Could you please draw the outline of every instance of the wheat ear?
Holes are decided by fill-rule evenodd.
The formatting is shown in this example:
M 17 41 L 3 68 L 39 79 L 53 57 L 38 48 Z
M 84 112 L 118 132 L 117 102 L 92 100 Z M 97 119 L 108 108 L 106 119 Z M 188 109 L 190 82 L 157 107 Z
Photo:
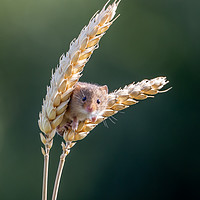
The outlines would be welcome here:
M 84 122 L 80 122 L 77 130 L 75 131 L 69 129 L 69 130 L 65 131 L 63 137 L 67 144 L 69 143 L 67 142 L 74 142 L 80 140 L 81 140 L 87 136 L 92 129 L 93 129 L 100 123 L 109 117 L 128 107 L 137 103 L 141 100 L 142 100 L 146 99 L 150 97 L 154 97 L 153 95 L 160 93 L 166 92 L 172 88 L 162 91 L 160 91 L 169 81 L 166 80 L 166 77 L 158 77 L 153 79 L 149 80 L 146 79 L 142 81 L 135 84 L 133 83 L 126 86 L 122 89 L 121 88 L 109 94 L 108 103 L 107 107 L 102 115 L 98 117 L 96 122 L 92 123 L 91 121 L 87 120 Z
M 70 96 L 74 88 L 75 83 L 78 81 L 81 76 L 81 73 L 86 63 L 89 59 L 94 50 L 98 48 L 99 41 L 104 34 L 106 30 L 110 27 L 114 20 L 113 19 L 118 5 L 120 1 L 116 1 L 111 5 L 106 8 L 108 1 L 101 11 L 93 16 L 88 25 L 83 28 L 78 38 L 73 40 L 70 45 L 69 51 L 65 55 L 63 54 L 60 59 L 59 64 L 57 68 L 54 73 L 52 71 L 52 77 L 49 88 L 47 86 L 47 92 L 45 100 L 43 100 L 42 112 L 39 113 L 39 118 L 38 123 L 41 130 L 46 135 L 50 135 L 61 122 L 69 101 Z

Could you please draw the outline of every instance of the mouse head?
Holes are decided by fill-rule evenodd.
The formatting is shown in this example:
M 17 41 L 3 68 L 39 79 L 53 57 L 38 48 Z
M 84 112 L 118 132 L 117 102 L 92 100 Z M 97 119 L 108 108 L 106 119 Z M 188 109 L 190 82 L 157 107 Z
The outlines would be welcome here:
M 93 84 L 79 82 L 76 86 L 76 87 L 73 93 L 73 102 L 74 106 L 77 105 L 76 110 L 84 115 L 85 113 L 86 119 L 91 119 L 94 123 L 96 120 L 97 116 L 101 115 L 105 109 L 107 105 L 108 97 L 108 88 L 106 85 L 102 86 L 98 86 Z

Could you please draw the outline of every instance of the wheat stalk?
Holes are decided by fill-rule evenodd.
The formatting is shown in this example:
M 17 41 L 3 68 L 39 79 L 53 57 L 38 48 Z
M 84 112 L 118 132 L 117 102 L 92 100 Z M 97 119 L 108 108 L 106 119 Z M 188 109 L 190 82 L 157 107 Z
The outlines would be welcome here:
M 66 156 L 70 153 L 70 148 L 71 148 L 77 143 L 73 142 L 73 143 L 69 141 L 66 141 L 65 145 L 63 142 L 61 144 L 63 151 L 60 157 L 60 159 L 59 163 L 56 177 L 54 185 L 53 193 L 52 198 L 52 200 L 56 200 L 57 198 L 58 190 L 59 186 L 62 173 L 62 172 L 64 165 Z
M 70 95 L 74 89 L 74 86 L 78 81 L 85 65 L 88 61 L 94 50 L 98 48 L 99 42 L 102 37 L 112 24 L 116 18 L 113 21 L 116 11 L 117 7 L 120 1 L 115 0 L 113 4 L 108 6 L 109 0 L 105 5 L 101 11 L 96 13 L 90 20 L 88 25 L 83 28 L 77 39 L 74 39 L 70 44 L 69 51 L 65 54 L 60 57 L 59 64 L 54 73 L 52 70 L 52 78 L 50 84 L 47 88 L 47 93 L 45 99 L 43 99 L 42 111 L 39 114 L 39 118 L 38 122 L 40 129 L 44 134 L 40 133 L 41 140 L 45 146 L 45 151 L 42 147 L 42 152 L 44 156 L 44 163 L 43 186 L 43 191 L 42 196 L 43 200 L 47 200 L 47 188 L 48 172 L 49 152 L 52 146 L 53 142 L 53 138 L 55 134 L 57 126 L 61 123 L 70 99 Z
M 43 176 L 43 181 L 42 196 L 42 200 L 47 200 L 47 191 L 48 175 L 49 158 L 49 152 L 53 144 L 53 138 L 52 140 L 53 136 L 54 138 L 55 132 L 53 132 L 53 135 L 47 135 L 45 138 L 44 135 L 41 133 L 40 132 L 40 137 L 43 144 L 45 145 L 45 149 L 41 147 L 41 150 L 44 157 L 44 161 Z

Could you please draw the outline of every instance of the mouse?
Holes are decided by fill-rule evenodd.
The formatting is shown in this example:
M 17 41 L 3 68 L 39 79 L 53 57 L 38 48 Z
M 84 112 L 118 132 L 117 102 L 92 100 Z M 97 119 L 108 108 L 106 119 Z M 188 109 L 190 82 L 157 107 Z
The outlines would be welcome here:
M 101 86 L 94 84 L 83 82 L 77 82 L 70 98 L 69 104 L 67 109 L 65 113 L 63 122 L 57 127 L 57 133 L 62 136 L 65 130 L 70 128 L 74 131 L 76 131 L 80 122 L 82 121 L 89 120 L 94 123 L 97 119 L 97 117 L 102 115 L 107 106 L 108 98 L 108 89 L 107 85 Z

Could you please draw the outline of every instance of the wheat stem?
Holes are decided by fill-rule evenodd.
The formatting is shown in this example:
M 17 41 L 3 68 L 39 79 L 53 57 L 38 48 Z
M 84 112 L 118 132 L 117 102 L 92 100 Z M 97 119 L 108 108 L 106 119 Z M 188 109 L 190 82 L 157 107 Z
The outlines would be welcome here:
M 44 161 L 43 176 L 43 181 L 42 196 L 42 200 L 47 200 L 47 188 L 48 178 L 48 174 L 49 158 L 49 153 L 50 149 L 47 147 L 45 147 Z
M 54 187 L 52 198 L 52 200 L 56 200 L 57 198 L 58 191 L 61 177 L 65 161 L 65 159 L 66 155 L 64 154 L 62 154 L 60 158 L 59 164 L 58 168 L 55 182 Z
M 63 143 L 61 144 L 63 151 L 60 157 L 59 165 L 58 166 L 57 173 L 55 181 L 54 186 L 52 197 L 52 200 L 56 200 L 57 198 L 59 186 L 62 173 L 65 162 L 66 155 L 67 156 L 70 152 L 70 148 L 74 146 L 76 144 L 71 142 L 66 141 L 66 144 Z
M 53 138 L 55 133 L 51 135 L 44 135 L 41 133 L 40 132 L 40 137 L 41 141 L 45 146 L 45 150 L 41 146 L 41 151 L 44 157 L 44 163 L 43 174 L 43 178 L 42 195 L 42 200 L 47 200 L 47 192 L 48 176 L 49 160 L 49 153 L 51 148 L 53 144 Z

